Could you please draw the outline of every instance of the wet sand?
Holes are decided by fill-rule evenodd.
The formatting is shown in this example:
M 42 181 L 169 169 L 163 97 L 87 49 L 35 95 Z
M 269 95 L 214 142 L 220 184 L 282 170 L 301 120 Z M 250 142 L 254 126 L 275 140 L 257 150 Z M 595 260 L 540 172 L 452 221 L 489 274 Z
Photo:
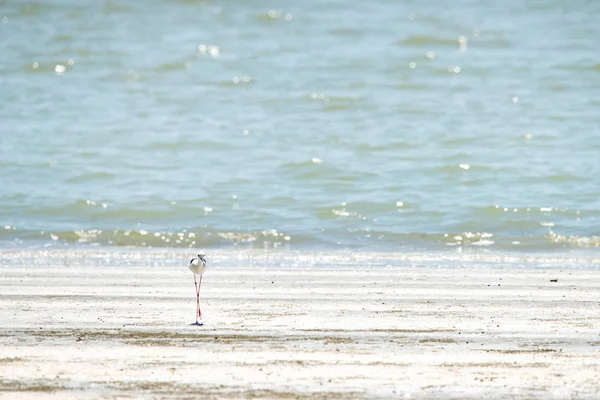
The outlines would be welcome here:
M 593 270 L 575 271 L 539 268 L 519 271 L 436 267 L 352 269 L 279 270 L 219 269 L 206 273 L 202 290 L 203 327 L 193 326 L 195 303 L 192 275 L 187 269 L 64 265 L 42 269 L 13 265 L 0 268 L 0 398 L 266 398 L 281 399 L 444 398 L 467 399 L 492 398 L 598 398 L 600 394 L 600 273 Z

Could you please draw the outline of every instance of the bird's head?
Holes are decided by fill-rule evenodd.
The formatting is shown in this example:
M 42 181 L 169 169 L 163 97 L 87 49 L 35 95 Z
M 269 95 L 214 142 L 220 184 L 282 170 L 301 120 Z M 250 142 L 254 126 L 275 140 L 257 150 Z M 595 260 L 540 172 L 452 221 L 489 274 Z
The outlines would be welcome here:
M 199 258 L 204 260 L 206 255 L 204 251 L 200 251 L 198 254 L 198 256 Z

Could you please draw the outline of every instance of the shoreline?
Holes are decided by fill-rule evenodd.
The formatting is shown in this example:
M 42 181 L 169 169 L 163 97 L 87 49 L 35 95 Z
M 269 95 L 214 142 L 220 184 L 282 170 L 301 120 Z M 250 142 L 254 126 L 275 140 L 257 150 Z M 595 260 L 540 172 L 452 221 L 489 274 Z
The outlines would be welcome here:
M 595 249 L 567 249 L 548 251 L 499 251 L 482 248 L 478 249 L 470 248 L 452 248 L 429 250 L 392 251 L 336 249 L 332 250 L 306 249 L 271 249 L 232 247 L 206 248 L 212 267 L 231 269 L 301 269 L 308 268 L 342 270 L 346 268 L 355 269 L 387 268 L 400 266 L 411 268 L 427 266 L 437 266 L 468 269 L 485 267 L 495 263 L 494 267 L 511 268 L 518 264 L 519 269 L 587 269 L 600 270 L 600 256 Z M 0 249 L 0 268 L 8 266 L 18 267 L 35 266 L 86 266 L 99 265 L 108 267 L 113 266 L 142 267 L 167 267 L 182 268 L 200 248 L 93 246 L 69 246 L 62 248 L 58 247 L 38 248 L 19 247 Z
M 166 398 L 326 398 L 330 399 L 413 398 L 596 398 L 600 389 L 600 313 L 598 306 L 600 275 L 595 269 L 573 270 L 537 265 L 527 269 L 448 267 L 442 260 L 437 266 L 421 265 L 410 267 L 361 269 L 225 268 L 216 254 L 214 268 L 206 273 L 200 298 L 206 325 L 193 327 L 195 302 L 192 275 L 184 266 L 176 269 L 135 265 L 89 265 L 90 260 L 81 260 L 81 265 L 52 265 L 41 270 L 29 265 L 4 265 L 0 267 L 0 397 L 7 398 Z

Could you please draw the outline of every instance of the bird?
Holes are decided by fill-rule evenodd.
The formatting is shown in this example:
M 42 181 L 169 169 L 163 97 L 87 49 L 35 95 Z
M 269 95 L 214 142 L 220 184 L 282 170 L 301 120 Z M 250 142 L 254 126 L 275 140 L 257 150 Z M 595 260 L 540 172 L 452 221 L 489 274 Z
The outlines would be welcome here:
M 202 319 L 202 314 L 200 308 L 200 304 L 199 300 L 200 294 L 200 288 L 202 281 L 202 274 L 206 271 L 207 267 L 207 263 L 205 258 L 206 254 L 202 251 L 198 253 L 197 257 L 192 258 L 189 263 L 189 267 L 190 271 L 194 273 L 194 283 L 196 290 L 196 321 L 193 325 L 203 325 L 198 321 Z M 196 275 L 199 275 L 199 283 L 196 279 Z

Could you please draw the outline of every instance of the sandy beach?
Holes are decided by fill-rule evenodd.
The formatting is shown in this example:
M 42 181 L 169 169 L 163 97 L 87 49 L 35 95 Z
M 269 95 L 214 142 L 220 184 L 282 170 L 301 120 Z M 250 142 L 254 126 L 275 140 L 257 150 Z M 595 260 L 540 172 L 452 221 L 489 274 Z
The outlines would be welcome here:
M 193 326 L 195 302 L 192 274 L 184 266 L 102 265 L 56 261 L 50 266 L 18 264 L 17 260 L 28 253 L 10 256 L 0 267 L 0 398 L 274 398 L 354 399 L 385 398 L 442 398 L 465 399 L 492 398 L 540 399 L 595 398 L 600 397 L 600 275 L 593 266 L 575 271 L 536 264 L 527 269 L 451 267 L 443 263 L 406 267 L 360 269 L 336 266 L 308 269 L 239 267 L 229 268 L 223 259 L 205 275 L 201 298 L 205 326 Z

